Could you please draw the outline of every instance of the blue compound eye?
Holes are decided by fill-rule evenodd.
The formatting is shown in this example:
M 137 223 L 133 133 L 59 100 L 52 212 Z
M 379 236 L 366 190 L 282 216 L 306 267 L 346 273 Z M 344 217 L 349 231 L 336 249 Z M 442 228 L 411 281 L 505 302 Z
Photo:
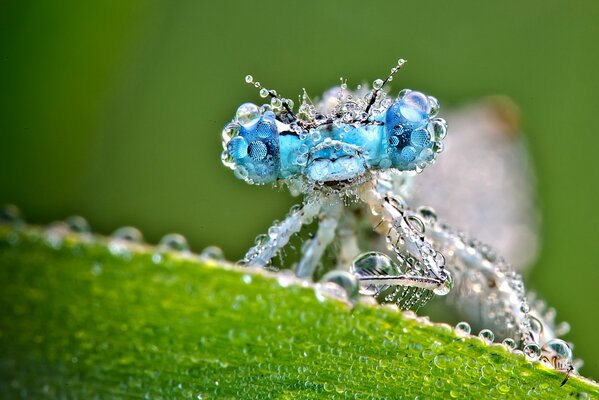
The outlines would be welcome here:
M 223 162 L 235 171 L 237 177 L 253 184 L 263 184 L 276 181 L 279 175 L 280 163 L 279 135 L 274 113 L 268 111 L 262 115 L 254 113 L 252 105 L 244 104 L 242 112 L 243 117 L 237 120 L 243 124 L 233 122 L 227 125 L 223 132 L 223 145 L 225 149 L 223 156 Z M 251 118 L 246 117 L 249 113 Z
M 386 110 L 385 121 L 388 155 L 393 167 L 402 170 L 420 171 L 434 160 L 435 156 L 442 148 L 441 140 L 443 139 L 446 127 L 445 121 L 439 118 L 432 119 L 438 110 L 438 103 L 435 99 L 417 91 L 403 90 L 398 99 Z

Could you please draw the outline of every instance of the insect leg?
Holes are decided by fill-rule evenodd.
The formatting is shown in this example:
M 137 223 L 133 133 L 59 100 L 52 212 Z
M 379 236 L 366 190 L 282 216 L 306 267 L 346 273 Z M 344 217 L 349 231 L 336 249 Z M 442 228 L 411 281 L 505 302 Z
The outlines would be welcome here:
M 321 199 L 311 199 L 305 203 L 300 209 L 291 211 L 283 221 L 270 227 L 267 235 L 260 235 L 256 241 L 256 245 L 249 249 L 241 263 L 248 265 L 266 266 L 275 255 L 288 243 L 291 236 L 301 230 L 302 226 L 311 222 L 314 217 L 318 214 L 322 206 Z
M 375 219 L 375 230 L 386 237 L 389 245 L 396 255 L 400 265 L 395 265 L 392 261 L 384 259 L 385 255 L 380 253 L 367 253 L 354 262 L 354 269 L 366 291 L 371 291 L 380 302 L 396 302 L 402 309 L 421 305 L 430 298 L 431 292 L 441 295 L 447 294 L 452 286 L 452 280 L 444 266 L 444 258 L 424 236 L 424 223 L 405 206 L 402 199 L 387 188 L 384 181 L 379 183 L 378 178 L 361 186 L 359 193 L 360 198 L 368 205 Z
M 311 278 L 327 247 L 333 241 L 343 205 L 341 201 L 337 199 L 324 205 L 323 205 L 319 219 L 319 225 L 315 236 L 302 246 L 302 256 L 295 270 L 296 276 L 300 278 Z

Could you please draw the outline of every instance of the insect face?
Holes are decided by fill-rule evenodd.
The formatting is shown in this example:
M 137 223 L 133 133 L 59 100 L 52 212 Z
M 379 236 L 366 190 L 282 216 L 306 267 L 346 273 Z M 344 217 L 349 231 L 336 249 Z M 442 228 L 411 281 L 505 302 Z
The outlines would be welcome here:
M 391 74 L 385 81 L 376 80 L 371 91 L 359 88 L 356 92 L 347 91 L 344 84 L 336 90 L 330 91 L 320 103 L 314 104 L 305 94 L 296 116 L 292 110 L 291 100 L 280 98 L 275 91 L 264 89 L 249 76 L 245 80 L 259 88 L 263 97 L 271 96 L 271 103 L 259 107 L 249 102 L 240 106 L 233 121 L 226 126 L 223 132 L 223 163 L 235 171 L 237 177 L 254 184 L 263 184 L 288 179 L 299 179 L 305 182 L 313 182 L 305 188 L 342 183 L 346 186 L 360 181 L 369 171 L 393 168 L 402 171 L 420 171 L 435 160 L 437 154 L 442 151 L 442 141 L 446 133 L 446 122 L 440 118 L 435 118 L 439 107 L 436 99 L 417 91 L 405 90 L 395 99 L 388 98 L 382 87 L 386 81 L 391 79 Z M 391 72 L 398 71 L 401 62 Z

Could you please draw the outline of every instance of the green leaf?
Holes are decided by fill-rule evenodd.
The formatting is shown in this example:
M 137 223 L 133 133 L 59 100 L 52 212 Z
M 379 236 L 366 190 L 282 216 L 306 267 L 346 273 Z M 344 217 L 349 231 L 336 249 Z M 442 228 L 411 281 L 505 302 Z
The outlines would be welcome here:
M 156 249 L 145 245 L 124 250 L 108 246 L 108 238 L 82 234 L 66 234 L 33 227 L 12 228 L 0 225 L 0 397 L 75 398 L 261 398 L 524 398 L 527 394 L 546 399 L 599 397 L 599 387 L 593 382 L 574 376 L 562 387 L 563 374 L 509 353 L 502 345 L 486 345 L 478 338 L 462 338 L 445 324 L 433 324 L 389 308 L 359 304 L 353 309 L 341 301 L 316 296 L 313 286 L 280 284 L 275 275 L 223 265 L 174 252 L 151 258 Z

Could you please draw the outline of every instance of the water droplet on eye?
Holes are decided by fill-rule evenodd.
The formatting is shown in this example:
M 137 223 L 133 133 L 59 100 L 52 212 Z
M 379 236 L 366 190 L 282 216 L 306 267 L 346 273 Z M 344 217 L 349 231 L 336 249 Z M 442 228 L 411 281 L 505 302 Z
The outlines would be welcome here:
M 347 299 L 353 302 L 357 300 L 359 296 L 359 283 L 354 275 L 346 271 L 337 270 L 333 270 L 324 275 L 321 280 L 322 283 L 332 283 L 337 285 L 342 288 L 345 292 Z
M 236 119 L 239 124 L 243 125 L 248 123 L 260 117 L 260 111 L 258 106 L 252 103 L 244 103 L 237 109 L 236 114 Z
M 534 343 L 530 343 L 526 345 L 525 345 L 523 349 L 523 352 L 526 357 L 531 360 L 538 360 L 541 354 L 541 350 L 538 344 Z
M 429 96 L 428 95 L 429 107 L 430 105 L 429 115 L 431 118 L 436 116 L 438 114 L 440 106 L 438 101 L 435 97 Z
M 494 340 L 494 333 L 489 329 L 484 329 L 480 331 L 478 336 L 483 339 L 483 340 L 489 344 L 493 342 Z
M 263 88 L 261 89 L 260 89 L 259 93 L 260 97 L 264 98 L 268 97 L 269 93 L 269 91 L 267 89 Z
M 434 141 L 439 142 L 445 138 L 447 134 L 447 122 L 441 118 L 437 118 L 430 123 L 429 130 L 432 134 Z
M 517 345 L 516 341 L 514 339 L 510 338 L 505 338 L 502 343 L 506 346 L 507 346 L 510 351 L 512 351 L 516 349 Z
M 222 261 L 226 260 L 223 252 L 219 247 L 215 246 L 209 246 L 205 248 L 204 248 L 200 254 L 200 257 L 207 260 Z
M 24 221 L 20 209 L 16 206 L 12 204 L 5 204 L 0 209 L 0 224 L 17 225 L 21 225 Z
M 80 216 L 70 216 L 65 219 L 65 223 L 67 224 L 69 228 L 72 232 L 83 233 L 90 233 L 91 229 L 89 224 L 86 219 Z
M 373 88 L 377 90 L 381 89 L 383 85 L 383 80 L 381 79 L 376 79 L 373 83 Z
M 471 328 L 470 325 L 466 322 L 462 321 L 462 322 L 457 323 L 455 327 L 456 330 L 462 332 L 460 333 L 468 334 L 468 336 L 471 332 Z
M 411 92 L 413 91 L 409 89 L 404 89 L 400 91 L 397 98 L 398 101 L 402 99 L 404 97 Z
M 239 135 L 240 131 L 241 128 L 239 124 L 235 123 L 229 123 L 224 127 L 222 132 L 223 146 L 226 150 L 226 145 L 230 140 L 238 135 Z

